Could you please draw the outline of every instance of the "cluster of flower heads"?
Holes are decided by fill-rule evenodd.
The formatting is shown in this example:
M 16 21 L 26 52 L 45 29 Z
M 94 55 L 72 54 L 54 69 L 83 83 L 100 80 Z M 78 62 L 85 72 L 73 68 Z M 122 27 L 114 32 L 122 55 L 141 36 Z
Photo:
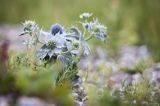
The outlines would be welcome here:
M 30 35 L 30 39 L 28 39 L 25 43 L 31 47 L 33 46 L 37 46 L 38 42 L 39 43 L 43 45 L 37 50 L 37 58 L 42 61 L 60 60 L 64 65 L 66 67 L 70 66 L 69 65 L 73 60 L 75 58 L 89 55 L 90 53 L 90 49 L 87 43 L 88 40 L 95 37 L 96 38 L 100 39 L 101 41 L 105 42 L 107 38 L 107 30 L 105 26 L 103 25 L 97 20 L 88 21 L 88 17 L 89 18 L 93 15 L 89 13 L 84 13 L 80 15 L 80 18 L 84 21 L 80 21 L 81 24 L 84 29 L 83 34 L 77 27 L 73 26 L 71 27 L 67 30 L 63 28 L 60 24 L 56 24 L 52 25 L 50 31 L 48 32 L 44 31 L 33 21 L 27 21 L 23 24 L 24 28 L 24 32 L 20 35 L 24 35 L 26 34 Z M 86 32 L 87 30 L 87 34 Z

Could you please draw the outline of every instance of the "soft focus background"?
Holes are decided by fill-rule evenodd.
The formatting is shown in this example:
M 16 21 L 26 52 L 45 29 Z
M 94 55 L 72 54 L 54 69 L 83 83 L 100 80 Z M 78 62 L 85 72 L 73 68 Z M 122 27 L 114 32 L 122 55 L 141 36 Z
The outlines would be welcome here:
M 116 54 L 118 49 L 123 46 L 127 44 L 142 45 L 146 45 L 150 49 L 156 62 L 160 60 L 160 51 L 159 47 L 160 43 L 160 29 L 160 5 L 159 7 L 160 1 L 158 0 L 0 0 L 0 39 L 5 39 L 8 33 L 11 34 L 13 31 L 11 38 L 15 39 L 16 34 L 19 30 L 18 29 L 23 21 L 30 19 L 30 20 L 34 20 L 42 26 L 44 30 L 49 30 L 51 25 L 55 23 L 59 23 L 67 27 L 70 25 L 75 24 L 78 19 L 79 14 L 86 12 L 93 12 L 95 17 L 98 17 L 101 22 L 105 24 L 108 28 L 108 33 L 110 36 L 110 38 L 105 46 L 113 58 Z M 95 45 L 100 44 L 99 42 L 93 40 L 92 44 Z M 18 31 L 14 31 L 17 29 Z
M 159 106 L 160 102 L 160 51 L 160 5 L 160 0 L 0 0 L 0 106 L 9 106 L 3 103 L 19 104 L 16 106 L 51 106 L 50 104 L 46 104 L 42 99 L 49 101 L 53 101 L 62 106 L 72 106 L 69 101 L 72 98 L 67 98 L 70 91 L 66 91 L 67 85 L 62 88 L 57 88 L 53 89 L 53 83 L 55 80 L 57 72 L 57 68 L 51 65 L 44 67 L 35 66 L 34 62 L 28 61 L 24 54 L 19 51 L 25 51 L 25 45 L 22 44 L 23 37 L 18 36 L 22 30 L 22 23 L 26 20 L 35 20 L 44 30 L 49 31 L 52 24 L 59 23 L 63 25 L 66 28 L 76 24 L 79 19 L 79 15 L 84 12 L 92 12 L 99 20 L 102 23 L 108 27 L 108 31 L 109 39 L 104 44 L 97 40 L 92 39 L 89 43 L 91 47 L 92 53 L 89 57 L 82 59 L 79 64 L 79 74 L 83 84 L 79 86 L 85 89 L 88 99 L 89 106 L 130 106 L 132 103 L 135 106 Z M 84 103 L 78 102 L 79 106 L 83 106 Z M 12 51 L 8 52 L 8 46 Z M 125 83 L 129 85 L 131 86 L 124 86 Z M 5 72 L 9 73 L 5 77 Z M 123 103 L 128 103 L 128 105 L 123 105 Z M 43 70 L 41 71 L 34 71 L 36 70 Z

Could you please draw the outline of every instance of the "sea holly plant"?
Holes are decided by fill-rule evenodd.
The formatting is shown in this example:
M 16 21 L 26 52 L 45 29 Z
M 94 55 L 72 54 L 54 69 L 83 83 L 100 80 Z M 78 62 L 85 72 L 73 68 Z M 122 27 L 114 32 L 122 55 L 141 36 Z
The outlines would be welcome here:
M 69 28 L 65 28 L 61 25 L 57 23 L 57 24 L 52 25 L 50 31 L 45 31 L 39 27 L 39 26 L 36 22 L 32 21 L 25 21 L 23 24 L 23 31 L 20 35 L 20 36 L 25 35 L 29 35 L 29 39 L 25 40 L 25 44 L 26 44 L 28 48 L 34 48 L 36 56 L 36 62 L 40 65 L 44 63 L 46 64 L 50 64 L 54 63 L 58 61 L 62 64 L 63 68 L 63 69 L 59 74 L 57 77 L 57 85 L 61 85 L 65 80 L 69 81 L 74 85 L 79 80 L 79 76 L 77 75 L 78 71 L 77 63 L 79 62 L 81 58 L 89 55 L 90 53 L 90 48 L 87 42 L 88 41 L 93 38 L 97 38 L 103 42 L 107 41 L 107 28 L 98 21 L 98 19 L 89 19 L 91 18 L 93 14 L 91 13 L 84 13 L 80 15 L 80 21 L 77 22 L 81 24 L 83 31 L 79 30 L 79 28 L 74 26 L 72 26 Z

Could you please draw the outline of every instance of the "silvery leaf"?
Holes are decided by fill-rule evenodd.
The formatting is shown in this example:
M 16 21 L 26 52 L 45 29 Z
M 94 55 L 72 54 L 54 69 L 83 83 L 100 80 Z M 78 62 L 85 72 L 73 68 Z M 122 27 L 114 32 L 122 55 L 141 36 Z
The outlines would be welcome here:
M 53 51 L 56 55 L 61 54 L 62 50 L 61 48 L 55 48 Z
M 69 54 L 65 54 L 63 55 L 59 55 L 58 54 L 57 59 L 61 61 L 65 66 L 66 68 L 70 63 L 71 65 L 72 60 L 72 56 Z
M 48 55 L 51 59 L 51 57 L 56 55 L 54 51 L 55 50 L 50 50 L 48 53 Z
M 78 41 L 79 37 L 79 36 L 83 35 L 82 34 L 79 29 L 73 26 L 69 29 L 72 30 L 74 32 L 76 40 L 77 39 Z
M 43 43 L 44 44 L 45 44 L 47 40 L 51 38 L 51 34 L 42 30 L 41 30 L 39 35 L 38 38 L 39 42 Z
M 88 44 L 86 43 L 84 43 L 82 44 L 84 52 L 83 53 L 84 56 L 88 56 L 89 55 L 91 51 Z
M 105 42 L 107 39 L 107 35 L 103 33 L 98 33 L 94 36 L 96 37 L 102 41 Z
M 70 52 L 74 55 L 77 55 L 81 52 L 78 50 L 73 50 Z
M 40 49 L 37 53 L 37 57 L 41 60 L 43 60 L 47 55 L 49 51 L 48 49 Z

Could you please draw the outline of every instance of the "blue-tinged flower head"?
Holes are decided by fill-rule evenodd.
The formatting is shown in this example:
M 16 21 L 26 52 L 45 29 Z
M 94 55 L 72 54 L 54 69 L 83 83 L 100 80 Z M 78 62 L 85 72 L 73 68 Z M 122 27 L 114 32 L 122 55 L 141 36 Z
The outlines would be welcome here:
M 107 27 L 106 27 L 97 20 L 92 20 L 94 21 L 88 22 L 90 23 L 83 23 L 83 27 L 84 26 L 90 34 L 95 35 L 93 36 L 99 39 L 104 42 L 106 41 L 108 37 L 107 32 Z M 86 28 L 86 24 L 89 26 Z
M 63 33 L 63 31 L 62 26 L 58 24 L 54 24 L 53 26 L 52 24 L 51 30 L 51 34 L 54 35 L 59 34 L 57 33 L 61 34 Z

